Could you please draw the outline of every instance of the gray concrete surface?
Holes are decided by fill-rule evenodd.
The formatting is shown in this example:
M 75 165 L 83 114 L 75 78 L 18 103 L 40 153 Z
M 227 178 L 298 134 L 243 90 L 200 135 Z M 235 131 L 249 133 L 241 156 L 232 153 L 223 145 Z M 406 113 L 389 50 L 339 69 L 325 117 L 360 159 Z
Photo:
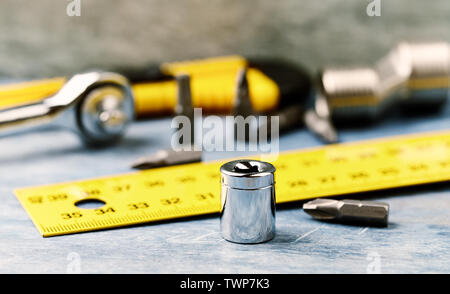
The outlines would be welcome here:
M 380 273 L 450 273 L 449 246 L 450 230 L 448 184 L 391 192 L 382 191 L 373 197 L 391 204 L 391 224 L 385 229 L 345 226 L 314 221 L 297 207 L 280 210 L 277 215 L 277 236 L 272 242 L 251 246 L 228 243 L 220 238 L 217 217 L 195 220 L 173 222 L 51 238 L 42 238 L 13 194 L 13 188 L 69 181 L 129 172 L 129 164 L 138 157 L 170 145 L 170 119 L 135 123 L 124 141 L 112 148 L 90 151 L 83 148 L 75 136 L 66 132 L 52 130 L 0 139 L 0 273 L 74 273 L 72 266 L 78 257 L 79 273 L 366 273 L 372 270 L 371 264 L 378 261 Z M 369 62 L 384 54 L 398 40 L 450 39 L 450 2 L 446 0 L 382 0 L 382 16 L 370 18 L 366 14 L 367 0 L 240 1 L 232 0 L 194 1 L 153 1 L 82 0 L 81 17 L 67 17 L 66 11 L 67 0 L 1 0 L 0 5 L 0 74 L 14 78 L 34 78 L 75 72 L 94 66 L 105 67 L 117 64 L 140 64 L 152 61 L 173 60 L 232 53 L 263 56 L 281 56 L 306 65 L 312 71 L 326 64 L 353 64 Z M 392 117 L 370 128 L 343 129 L 340 136 L 344 142 L 394 135 L 446 129 L 450 124 L 450 104 L 439 116 L 419 118 Z M 280 144 L 282 150 L 319 146 L 317 139 L 303 129 L 281 137 Z M 232 156 L 226 153 L 205 154 L 205 161 Z
M 105 68 L 118 64 L 138 65 L 152 61 L 180 60 L 208 56 L 237 53 L 252 56 L 280 56 L 305 65 L 313 71 L 326 64 L 355 64 L 371 62 L 381 56 L 399 40 L 450 40 L 450 2 L 446 0 L 381 0 L 381 16 L 369 17 L 366 13 L 366 7 L 371 0 L 302 0 L 261 1 L 215 0 L 210 1 L 188 0 L 183 1 L 143 0 L 126 1 L 114 0 L 81 0 L 81 16 L 67 17 L 66 6 L 72 1 L 66 0 L 1 0 L 0 5 L 0 75 L 18 78 L 32 78 L 70 73 L 95 67 Z
M 246 273 L 450 273 L 450 213 L 449 183 L 390 191 L 380 191 L 372 195 L 371 199 L 390 203 L 390 219 L 388 228 L 378 228 L 342 225 L 316 221 L 300 210 L 300 203 L 290 208 L 277 209 L 277 235 L 273 241 L 256 245 L 245 245 L 226 242 L 220 237 L 218 216 L 208 218 L 170 222 L 47 238 L 42 237 L 13 193 L 14 188 L 49 184 L 131 172 L 129 165 L 137 158 L 170 146 L 171 132 L 169 119 L 133 123 L 126 137 L 118 145 L 94 151 L 83 148 L 76 136 L 68 132 L 53 130 L 37 133 L 29 133 L 0 139 L 0 273 Z M 340 134 L 343 142 L 447 129 L 450 124 L 450 103 L 440 114 L 432 117 L 406 118 L 400 115 L 388 117 L 372 128 L 343 129 Z M 303 129 L 285 135 L 280 138 L 280 149 L 287 150 L 319 146 L 320 142 L 310 133 Z M 204 160 L 208 161 L 235 156 L 227 152 L 205 152 Z

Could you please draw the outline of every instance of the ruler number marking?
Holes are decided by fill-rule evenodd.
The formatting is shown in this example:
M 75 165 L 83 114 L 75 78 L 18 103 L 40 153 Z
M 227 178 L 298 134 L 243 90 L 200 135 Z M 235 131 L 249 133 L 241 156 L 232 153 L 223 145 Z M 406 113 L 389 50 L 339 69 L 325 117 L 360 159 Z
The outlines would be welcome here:
M 157 181 L 148 181 L 144 184 L 146 184 L 146 186 L 153 188 L 151 187 L 164 186 L 165 184 L 164 182 L 160 180 L 155 180 Z
M 42 204 L 43 202 L 43 197 L 41 196 L 30 196 L 32 197 L 28 197 L 28 201 L 32 204 Z
M 167 198 L 161 199 L 161 203 L 164 205 L 172 205 L 181 203 L 181 199 L 178 197 L 173 197 L 171 198 Z
M 307 186 L 309 184 L 306 181 L 302 180 L 298 180 L 294 181 L 291 181 L 289 184 L 291 188 L 294 188 L 303 186 Z
M 336 177 L 332 175 L 330 176 L 320 177 L 319 180 L 321 184 L 334 183 L 336 181 Z
M 204 193 L 196 194 L 196 198 L 201 201 L 211 199 L 215 199 L 215 197 L 213 193 L 209 192 L 208 193 Z
M 89 196 L 93 196 L 102 194 L 101 193 L 101 191 L 99 189 L 95 188 L 87 190 L 83 191 Z
M 178 181 L 182 182 L 180 183 L 195 182 L 197 179 L 195 177 L 191 176 L 184 176 L 186 177 L 182 177 L 178 178 Z
M 351 173 L 350 176 L 352 180 L 355 180 L 362 179 L 370 177 L 368 176 L 370 175 L 363 171 L 359 171 L 361 172 Z
M 131 185 L 129 184 L 125 184 L 123 185 L 119 185 L 113 186 L 113 190 L 116 192 L 123 192 L 130 191 L 131 187 Z
M 150 207 L 148 203 L 144 202 L 141 202 L 137 203 L 132 203 L 128 204 L 129 209 L 131 210 L 135 210 L 148 208 Z
M 115 213 L 116 211 L 115 209 L 111 207 L 106 207 L 108 208 L 102 208 L 96 209 L 94 210 L 97 215 L 104 215 L 110 213 Z
M 61 216 L 63 219 L 68 220 L 73 219 L 80 218 L 84 215 L 79 212 L 72 212 L 70 213 L 62 213 Z

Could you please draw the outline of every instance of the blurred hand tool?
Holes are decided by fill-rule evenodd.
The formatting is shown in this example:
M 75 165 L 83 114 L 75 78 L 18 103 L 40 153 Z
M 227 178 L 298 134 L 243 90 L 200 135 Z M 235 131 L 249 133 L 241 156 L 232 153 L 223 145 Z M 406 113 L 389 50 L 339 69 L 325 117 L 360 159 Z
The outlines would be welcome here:
M 158 151 L 152 155 L 140 158 L 133 163 L 132 167 L 136 169 L 148 169 L 152 168 L 168 166 L 198 162 L 202 161 L 202 151 L 196 151 L 192 150 L 188 151 L 176 151 L 169 149 L 165 149 Z
M 270 116 L 279 116 L 279 132 L 282 133 L 299 127 L 305 125 L 307 129 L 325 143 L 330 144 L 336 143 L 339 141 L 338 134 L 331 121 L 326 117 L 322 117 L 317 114 L 315 110 L 311 109 L 306 109 L 300 105 L 291 105 L 293 106 L 288 106 L 279 111 L 270 114 Z M 259 129 L 267 129 L 269 134 L 271 129 L 271 120 L 267 119 L 267 126 L 260 124 Z
M 336 143 L 338 140 L 337 134 L 329 118 L 318 116 L 314 109 L 307 108 L 307 97 L 299 97 L 298 102 L 283 106 L 280 110 L 273 112 L 269 112 L 267 120 L 261 121 L 257 120 L 255 125 L 251 125 L 245 131 L 246 135 L 251 130 L 259 134 L 264 131 L 269 135 L 272 129 L 270 116 L 275 116 L 279 117 L 279 134 L 299 127 L 305 125 L 309 131 L 318 136 L 323 141 L 327 143 Z M 249 83 L 247 77 L 247 70 L 244 68 L 238 72 L 237 81 L 234 112 L 234 116 L 241 115 L 244 117 L 257 114 L 253 109 L 249 93 Z M 245 135 L 247 141 L 251 136 Z M 235 126 L 235 135 L 238 133 Z
M 123 134 L 128 124 L 134 118 L 134 105 L 132 93 L 126 78 L 117 74 L 105 72 L 92 72 L 74 76 L 65 83 L 57 93 L 41 101 L 0 110 L 0 130 L 15 131 L 19 128 L 30 127 L 55 122 L 56 125 L 67 127 L 76 132 L 88 144 L 98 145 L 110 143 L 120 138 Z
M 442 42 L 434 43 L 401 43 L 385 57 L 380 60 L 374 67 L 366 67 L 347 69 L 337 69 L 327 68 L 321 72 L 319 80 L 320 85 L 319 94 L 316 100 L 316 112 L 323 117 L 330 117 L 335 121 L 349 120 L 354 122 L 356 120 L 374 120 L 383 114 L 389 109 L 395 106 L 409 109 L 414 108 L 422 111 L 426 108 L 437 108 L 447 101 L 450 93 L 450 50 L 449 44 Z
M 135 111 L 138 118 L 153 117 L 163 115 L 173 115 L 177 102 L 177 90 L 176 75 L 187 74 L 191 77 L 192 99 L 193 107 L 202 109 L 204 113 L 230 114 L 233 112 L 235 89 L 235 80 L 238 70 L 244 67 L 248 68 L 249 91 L 253 109 L 259 113 L 266 113 L 308 98 L 310 94 L 311 84 L 308 74 L 302 69 L 289 63 L 277 60 L 247 59 L 240 56 L 227 56 L 161 64 L 137 68 L 116 68 L 111 70 L 120 73 L 127 77 L 131 83 L 135 98 Z M 15 105 L 39 101 L 46 97 L 55 93 L 62 87 L 66 80 L 65 77 L 45 80 L 0 86 L 0 108 Z
M 377 226 L 388 226 L 389 205 L 381 202 L 350 200 L 341 200 L 341 201 L 330 199 L 316 199 L 303 204 L 303 210 L 314 218 L 320 220 L 337 220 L 346 223 L 363 224 Z
M 190 138 L 187 139 L 182 137 L 179 142 L 175 142 L 182 147 L 187 147 L 187 150 L 176 150 L 170 149 L 160 150 L 152 155 L 140 158 L 135 162 L 133 163 L 132 167 L 136 169 L 145 169 L 189 163 L 200 162 L 202 158 L 202 150 L 198 151 L 194 149 L 195 137 L 194 110 L 192 106 L 191 97 L 190 80 L 189 75 L 183 74 L 179 74 L 176 79 L 178 84 L 178 94 L 177 105 L 175 109 L 176 114 L 175 121 L 176 126 L 179 127 L 184 124 L 186 119 L 189 119 L 190 129 Z

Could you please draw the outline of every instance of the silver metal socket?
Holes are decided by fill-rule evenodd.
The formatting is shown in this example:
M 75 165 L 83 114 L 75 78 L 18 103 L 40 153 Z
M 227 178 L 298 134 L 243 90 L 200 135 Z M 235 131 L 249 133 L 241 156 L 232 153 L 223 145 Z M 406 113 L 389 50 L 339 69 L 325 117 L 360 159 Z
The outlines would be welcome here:
M 275 167 L 270 163 L 254 160 L 236 160 L 224 164 L 221 168 L 221 181 L 222 185 L 221 196 L 221 233 L 223 238 L 231 242 L 247 244 L 267 242 L 275 236 L 275 178 L 274 180 Z

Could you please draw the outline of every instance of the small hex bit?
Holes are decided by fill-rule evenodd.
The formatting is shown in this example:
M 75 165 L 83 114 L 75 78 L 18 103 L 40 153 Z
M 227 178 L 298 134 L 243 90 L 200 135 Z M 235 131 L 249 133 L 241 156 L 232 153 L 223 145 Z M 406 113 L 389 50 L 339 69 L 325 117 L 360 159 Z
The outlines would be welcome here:
M 141 170 L 160 167 L 191 163 L 198 162 L 202 160 L 202 151 L 176 151 L 168 149 L 164 149 L 158 151 L 152 155 L 144 157 L 138 159 L 132 164 L 132 168 Z
M 245 119 L 250 116 L 255 114 L 251 102 L 249 91 L 249 85 L 247 75 L 248 70 L 245 66 L 238 71 L 236 79 L 236 89 L 234 102 L 233 113 L 234 117 L 241 116 Z M 250 133 L 256 126 L 249 124 L 244 125 L 244 130 L 239 130 L 239 126 L 236 120 L 234 126 L 234 135 L 236 140 L 243 141 L 250 141 Z
M 242 115 L 244 118 L 250 115 L 254 115 L 255 113 L 254 109 L 253 109 L 250 97 L 249 88 L 248 78 L 247 76 L 248 70 L 245 66 L 239 70 L 237 75 L 236 82 L 236 90 L 234 104 L 234 116 Z
M 308 129 L 314 134 L 327 144 L 331 144 L 336 143 L 339 141 L 337 132 L 334 127 L 330 119 L 323 117 L 319 116 L 314 110 L 310 109 L 305 111 L 303 121 Z
M 182 138 L 182 142 L 179 142 L 183 145 L 194 145 L 195 141 L 195 129 L 194 112 L 194 108 L 192 103 L 191 82 L 190 76 L 186 74 L 181 74 L 176 76 L 177 85 L 178 89 L 177 100 L 177 104 L 175 108 L 175 114 L 177 115 L 174 120 L 177 120 L 178 116 L 184 116 L 188 118 L 190 122 L 190 134 L 191 134 L 190 138 Z
M 388 225 L 389 205 L 386 203 L 370 201 L 348 200 L 316 199 L 303 204 L 303 210 L 314 218 L 319 220 L 338 221 L 345 223 L 362 224 L 374 226 L 386 227 Z

